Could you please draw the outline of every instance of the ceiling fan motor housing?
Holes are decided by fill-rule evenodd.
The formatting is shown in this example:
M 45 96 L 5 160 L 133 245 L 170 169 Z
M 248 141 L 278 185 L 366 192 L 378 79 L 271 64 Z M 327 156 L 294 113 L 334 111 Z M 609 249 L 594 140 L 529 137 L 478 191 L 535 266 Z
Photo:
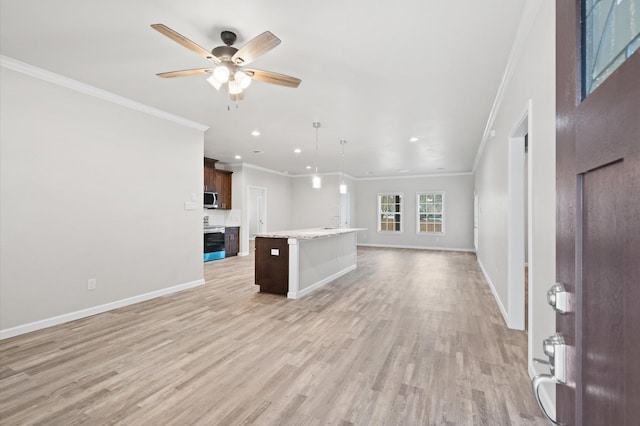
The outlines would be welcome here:
M 231 46 L 218 46 L 211 50 L 212 54 L 218 58 L 223 61 L 230 61 L 233 56 L 238 50 L 238 49 Z

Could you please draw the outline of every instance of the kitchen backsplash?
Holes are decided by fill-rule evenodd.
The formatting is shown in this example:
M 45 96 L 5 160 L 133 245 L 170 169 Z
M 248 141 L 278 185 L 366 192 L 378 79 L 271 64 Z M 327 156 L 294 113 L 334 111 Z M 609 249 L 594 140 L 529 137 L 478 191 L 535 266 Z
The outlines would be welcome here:
M 241 225 L 241 209 L 223 210 L 203 209 L 203 216 L 209 216 L 209 224 L 214 225 L 237 226 Z

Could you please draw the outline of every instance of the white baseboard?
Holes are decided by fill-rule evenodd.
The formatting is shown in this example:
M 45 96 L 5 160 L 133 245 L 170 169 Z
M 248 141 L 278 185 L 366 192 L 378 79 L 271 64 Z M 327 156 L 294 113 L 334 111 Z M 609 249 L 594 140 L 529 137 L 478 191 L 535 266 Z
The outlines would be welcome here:
M 105 312 L 115 309 L 177 292 L 199 286 L 204 285 L 204 279 L 194 281 L 190 282 L 139 295 L 92 307 L 29 323 L 2 330 L 0 330 L 0 340 L 5 339 L 38 330 L 61 324 Z
M 418 246 L 398 245 L 370 244 L 357 243 L 357 246 L 368 247 L 390 248 L 411 249 L 425 250 L 446 251 L 469 252 L 474 252 L 474 249 L 462 248 L 437 247 Z
M 249 251 L 245 251 L 247 252 L 240 252 L 239 251 L 238 256 L 247 256 L 249 255 Z
M 508 317 L 507 312 L 499 297 L 494 285 L 489 275 L 480 260 L 481 259 L 477 259 L 478 263 L 485 278 L 488 283 L 496 301 L 505 323 L 508 327 Z
M 548 385 L 546 386 L 541 386 L 539 393 L 541 402 L 545 408 L 546 411 L 553 419 L 557 419 L 556 412 L 556 407 L 555 400 L 552 399 L 548 391 Z M 535 371 L 533 364 L 531 359 L 529 362 L 528 372 L 531 379 L 539 373 Z
M 296 292 L 288 292 L 287 297 L 291 299 L 296 299 L 304 296 L 338 278 L 356 269 L 358 264 L 354 264 L 330 276 L 315 283 L 310 286 Z

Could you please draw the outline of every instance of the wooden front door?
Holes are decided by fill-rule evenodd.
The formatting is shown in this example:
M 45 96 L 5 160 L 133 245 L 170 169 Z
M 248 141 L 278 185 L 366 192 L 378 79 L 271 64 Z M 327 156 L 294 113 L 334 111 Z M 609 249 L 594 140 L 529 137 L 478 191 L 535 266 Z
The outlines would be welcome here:
M 640 425 L 640 50 L 634 53 L 590 94 L 583 94 L 581 0 L 557 0 L 556 19 L 557 165 L 557 278 L 574 297 L 572 313 L 557 316 L 557 330 L 564 335 L 568 345 L 568 385 L 557 385 L 556 409 L 559 423 L 570 425 Z M 607 2 L 611 7 L 638 0 L 614 0 Z

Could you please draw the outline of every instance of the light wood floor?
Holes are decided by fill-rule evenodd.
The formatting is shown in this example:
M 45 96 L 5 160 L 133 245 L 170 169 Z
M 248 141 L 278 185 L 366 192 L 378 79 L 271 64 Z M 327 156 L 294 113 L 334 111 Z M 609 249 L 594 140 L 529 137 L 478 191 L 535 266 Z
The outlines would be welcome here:
M 106 425 L 231 425 L 235 424 L 356 425 L 471 425 L 545 424 L 532 396 L 526 371 L 526 334 L 507 329 L 472 253 L 360 248 L 358 269 L 301 300 L 289 300 L 280 296 L 257 293 L 253 284 L 253 257 L 230 258 L 205 265 L 207 285 L 0 342 L 0 425 Z

